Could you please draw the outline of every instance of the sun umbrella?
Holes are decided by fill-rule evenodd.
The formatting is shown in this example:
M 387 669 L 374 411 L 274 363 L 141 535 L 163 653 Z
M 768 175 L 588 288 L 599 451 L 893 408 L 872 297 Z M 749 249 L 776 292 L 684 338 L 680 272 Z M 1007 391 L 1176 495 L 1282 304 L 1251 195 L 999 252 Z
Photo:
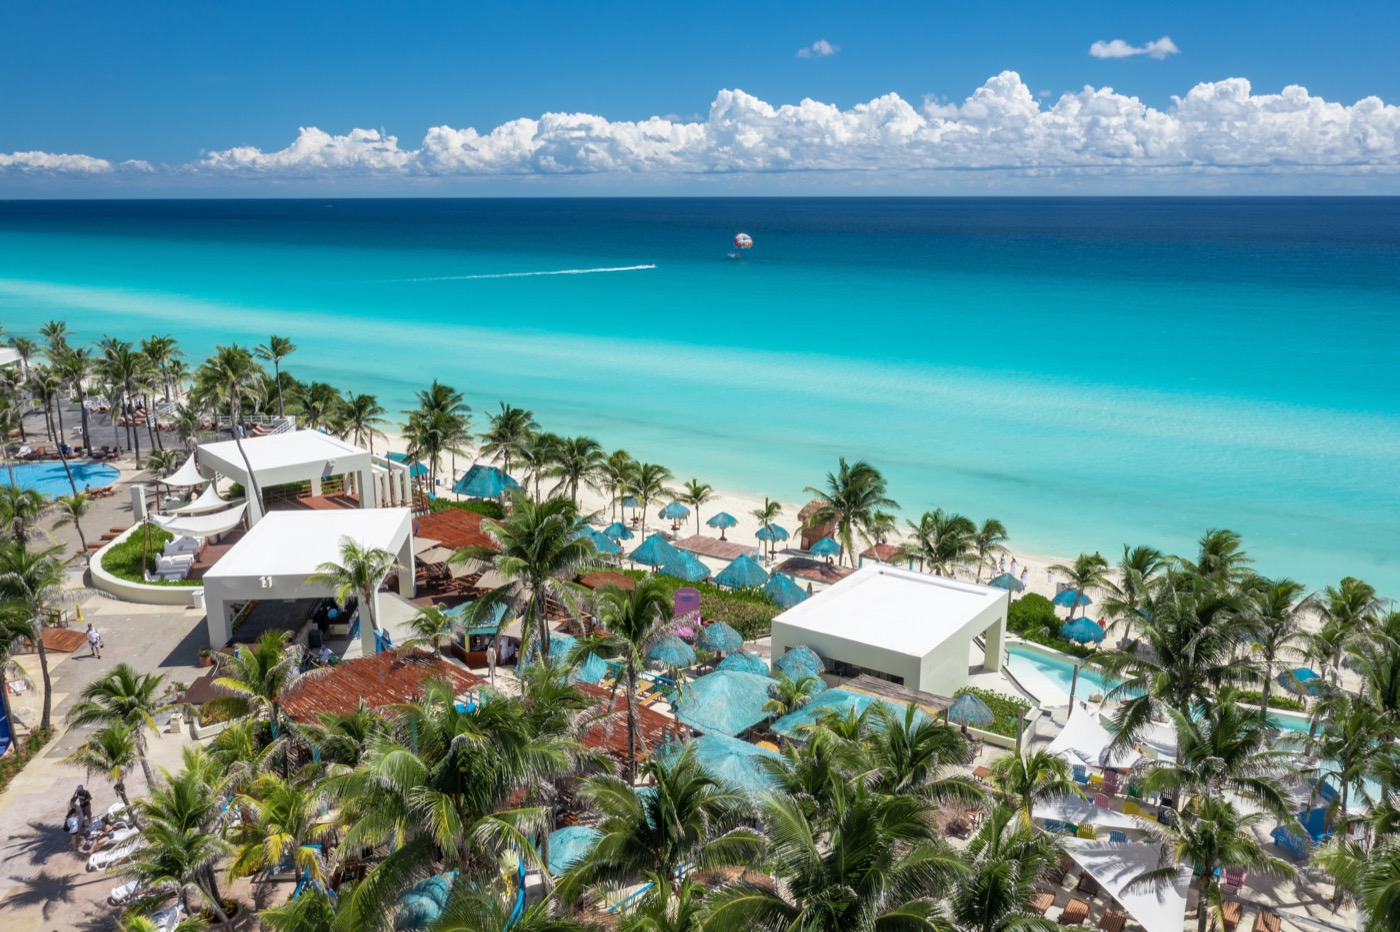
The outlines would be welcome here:
M 621 548 L 618 543 L 590 527 L 586 527 L 579 535 L 592 541 L 599 552 L 606 554 L 621 554 Z
M 700 769 L 722 786 L 754 799 L 775 788 L 777 777 L 759 763 L 762 758 L 779 759 L 779 753 L 727 735 L 714 733 L 704 735 L 691 741 L 687 745 Z
M 992 587 L 1013 591 L 1022 591 L 1025 587 L 1023 583 L 1014 575 L 1009 573 L 1003 573 L 990 580 L 988 585 Z
M 948 719 L 955 724 L 981 728 L 990 725 L 995 717 L 991 710 L 982 699 L 970 692 L 965 692 L 955 697 L 948 713 Z
M 726 540 L 724 531 L 737 525 L 737 519 L 733 516 L 725 512 L 718 512 L 705 522 L 709 527 L 721 530 L 721 540 Z
M 698 582 L 711 576 L 709 568 L 692 553 L 672 548 L 672 552 L 660 566 L 658 572 L 691 582 Z
M 472 498 L 494 499 L 499 497 L 507 491 L 520 490 L 518 482 L 494 466 L 478 464 L 473 466 L 453 485 L 453 492 Z
M 690 514 L 690 510 L 684 505 L 678 502 L 673 501 L 662 508 L 659 513 L 660 518 L 676 521 L 684 520 L 688 518 Z
M 549 857 L 547 866 L 550 874 L 556 877 L 560 876 L 589 854 L 603 835 L 598 829 L 583 825 L 570 825 L 549 833 L 548 840 Z
M 768 581 L 769 575 L 751 555 L 744 554 L 734 560 L 715 577 L 715 584 L 732 588 L 758 588 Z
M 799 645 L 788 650 L 773 662 L 773 673 L 782 673 L 795 681 L 807 676 L 816 676 L 826 669 L 824 662 L 817 653 L 805 645 Z
M 410 477 L 415 479 L 424 477 L 430 474 L 429 468 L 424 464 L 420 462 L 414 462 L 404 453 L 390 452 L 387 457 L 394 462 L 403 463 L 412 463 L 410 470 Z
M 1075 589 L 1067 589 L 1058 593 L 1052 600 L 1053 604 L 1063 607 L 1083 607 L 1092 604 L 1093 599 Z
M 756 654 L 748 651 L 736 650 L 723 659 L 716 667 L 717 671 L 730 671 L 770 676 L 770 670 L 766 662 Z
M 1106 635 L 1105 630 L 1096 622 L 1089 618 L 1081 617 L 1068 622 L 1061 626 L 1060 631 L 1061 636 L 1080 643 L 1086 643 L 1090 641 L 1097 643 L 1103 641 Z
M 629 540 L 634 537 L 633 533 L 621 522 L 614 522 L 601 532 L 604 536 L 616 541 Z
M 632 496 L 627 496 L 622 499 L 621 504 L 623 508 L 635 508 L 639 507 L 637 499 Z
M 658 640 L 647 652 L 646 659 L 653 663 L 673 667 L 687 667 L 693 665 L 696 661 L 696 655 L 694 649 L 678 637 L 671 635 L 667 635 Z
M 1295 693 L 1305 693 L 1312 695 L 1318 693 L 1320 676 L 1314 671 L 1308 668 L 1298 668 L 1279 674 L 1276 679 L 1279 685 Z
M 776 572 L 763 587 L 763 591 L 780 607 L 784 609 L 791 608 L 806 599 L 809 594 L 788 577 Z
M 629 555 L 632 561 L 655 567 L 662 566 L 673 554 L 680 553 L 674 547 L 659 534 L 652 534 Z
M 755 537 L 760 540 L 771 543 L 788 539 L 790 535 L 786 529 L 776 524 L 770 524 L 762 527 L 755 533 Z
M 835 556 L 839 554 L 841 550 L 840 544 L 830 537 L 824 537 L 813 544 L 810 548 L 811 553 L 818 556 L 829 557 Z
M 682 685 L 675 706 L 676 719 L 704 733 L 736 735 L 763 720 L 769 714 L 762 709 L 769 696 L 773 682 L 769 677 L 732 671 L 717 671 Z
M 723 621 L 716 621 L 705 627 L 700 637 L 700 643 L 702 647 L 714 651 L 728 653 L 739 649 L 744 644 L 744 637 L 735 629 Z

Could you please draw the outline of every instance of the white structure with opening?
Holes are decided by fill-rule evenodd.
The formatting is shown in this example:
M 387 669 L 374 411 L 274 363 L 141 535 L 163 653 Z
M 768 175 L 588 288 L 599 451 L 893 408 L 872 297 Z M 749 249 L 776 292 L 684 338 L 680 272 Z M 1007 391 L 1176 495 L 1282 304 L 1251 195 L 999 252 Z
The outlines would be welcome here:
M 970 650 L 974 637 L 985 635 L 985 670 L 1000 670 L 1010 593 L 1001 590 L 878 564 L 868 564 L 851 575 L 776 617 L 772 625 L 772 656 L 777 659 L 788 649 L 805 644 L 826 659 L 828 674 L 852 676 L 868 672 L 934 694 L 950 696 L 968 682 Z
M 207 477 L 217 473 L 239 483 L 248 493 L 248 516 L 250 525 L 256 524 L 263 516 L 248 481 L 248 465 L 255 474 L 259 489 L 290 483 L 309 482 L 312 495 L 320 495 L 322 481 L 333 476 L 353 476 L 362 508 L 373 508 L 381 504 L 396 505 L 409 503 L 409 467 L 385 459 L 330 435 L 311 430 L 298 430 L 261 437 L 243 438 L 241 454 L 237 440 L 201 444 L 199 448 L 199 472 Z
M 361 546 L 388 550 L 403 569 L 398 574 L 400 593 L 409 599 L 415 594 L 411 512 L 406 508 L 270 512 L 203 576 L 210 644 L 217 648 L 231 639 L 234 606 L 254 601 L 315 599 L 335 596 L 330 586 L 307 585 L 305 580 L 326 563 L 341 563 L 341 541 L 347 537 Z M 371 645 L 373 641 L 367 619 L 362 616 L 361 637 Z M 380 618 L 376 594 L 374 616 Z

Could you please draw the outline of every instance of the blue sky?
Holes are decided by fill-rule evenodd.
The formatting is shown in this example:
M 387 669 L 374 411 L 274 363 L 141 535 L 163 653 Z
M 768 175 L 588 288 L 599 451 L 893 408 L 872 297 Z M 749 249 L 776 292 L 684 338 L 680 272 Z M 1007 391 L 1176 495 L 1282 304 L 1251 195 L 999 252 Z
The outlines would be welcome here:
M 507 190 L 524 176 L 566 178 L 569 184 L 694 186 L 697 176 L 732 179 L 792 173 L 813 190 L 868 184 L 868 168 L 883 165 L 914 189 L 945 171 L 974 168 L 1025 183 L 1031 166 L 1050 166 L 1063 177 L 1137 178 L 1173 166 L 1239 162 L 1228 171 L 1246 189 L 1263 174 L 1313 175 L 1374 188 L 1394 184 L 1400 68 L 1392 46 L 1400 27 L 1398 4 L 1210 3 L 713 4 L 597 3 L 63 3 L 10 0 L 0 10 L 0 191 L 11 194 L 72 184 L 93 192 L 122 185 L 148 191 L 340 183 L 371 191 L 486 179 Z M 1356 152 L 1307 136 L 1309 120 L 1244 126 L 1232 149 L 1157 123 L 1153 114 L 1174 112 L 1173 98 L 1233 78 L 1245 78 L 1261 121 L 1278 109 L 1262 99 L 1297 84 L 1319 108 L 1378 96 L 1387 108 L 1366 114 L 1368 141 Z M 1011 71 L 1044 112 L 1066 95 L 1112 87 L 1120 128 L 1080 110 L 1071 140 L 1047 136 L 1063 129 L 1039 125 L 1024 145 L 1005 147 L 1005 125 L 1026 115 L 960 110 L 979 87 Z M 445 159 L 423 143 L 432 126 L 487 134 L 503 124 L 548 113 L 588 114 L 607 124 L 497 141 L 465 162 Z M 733 116 L 749 149 L 739 156 L 714 127 L 702 138 L 678 128 L 662 148 L 639 151 L 626 124 L 659 116 L 676 125 L 707 120 L 720 90 L 746 91 Z M 831 149 L 831 114 L 765 112 L 810 99 L 845 112 L 892 93 L 918 113 L 919 127 L 899 107 L 859 121 L 858 137 Z M 1177 52 L 1104 58 L 1090 55 L 1091 43 L 1117 41 L 1141 49 L 1167 36 Z M 1240 108 L 1238 89 L 1209 104 L 1210 112 L 1183 123 L 1188 133 Z M 388 163 L 362 153 L 386 148 L 381 139 L 343 138 L 358 128 L 397 138 Z M 281 158 L 303 127 L 323 132 Z M 997 93 L 1012 101 L 1019 89 L 1002 81 Z M 212 168 L 206 158 L 245 146 Z M 89 161 L 61 163 L 56 154 L 86 155 Z M 1351 132 L 1351 110 L 1332 121 Z M 1143 119 L 1126 100 L 1151 110 Z M 454 135 L 439 145 L 462 147 Z

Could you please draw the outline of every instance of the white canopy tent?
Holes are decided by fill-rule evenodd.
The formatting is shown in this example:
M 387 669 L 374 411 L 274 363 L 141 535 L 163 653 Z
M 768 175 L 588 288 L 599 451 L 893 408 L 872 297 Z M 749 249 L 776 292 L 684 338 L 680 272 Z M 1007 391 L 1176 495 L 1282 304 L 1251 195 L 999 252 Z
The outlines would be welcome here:
M 1141 842 L 1118 844 L 1078 839 L 1064 839 L 1066 852 L 1088 873 L 1148 932 L 1181 932 L 1184 922 L 1189 884 L 1189 871 L 1165 883 L 1130 887 L 1135 879 L 1144 873 L 1159 868 L 1160 844 Z
M 208 486 L 197 498 L 182 506 L 169 510 L 168 515 L 185 515 L 200 514 L 220 510 L 236 503 L 225 500 L 220 497 L 212 481 Z
M 1081 825 L 1087 823 L 1103 828 L 1140 831 L 1144 830 L 1144 825 L 1140 820 L 1118 811 L 1097 806 L 1085 800 L 1072 796 L 1059 796 L 1037 801 L 1032 812 L 1033 818 L 1053 820 Z
M 234 529 L 241 524 L 247 506 L 245 502 L 221 512 L 206 514 L 151 516 L 151 520 L 159 526 L 175 535 L 205 538 L 218 535 Z
M 1099 721 L 1096 713 L 1089 711 L 1081 705 L 1073 704 L 1064 728 L 1046 748 L 1049 752 L 1090 766 L 1117 769 L 1129 769 L 1142 760 L 1142 755 L 1132 749 L 1124 749 L 1110 755 L 1108 750 L 1114 737 Z
M 170 476 L 158 480 L 168 486 L 181 487 L 191 487 L 201 485 L 209 481 L 211 477 L 202 474 L 196 464 L 196 458 L 192 453 L 180 468 Z

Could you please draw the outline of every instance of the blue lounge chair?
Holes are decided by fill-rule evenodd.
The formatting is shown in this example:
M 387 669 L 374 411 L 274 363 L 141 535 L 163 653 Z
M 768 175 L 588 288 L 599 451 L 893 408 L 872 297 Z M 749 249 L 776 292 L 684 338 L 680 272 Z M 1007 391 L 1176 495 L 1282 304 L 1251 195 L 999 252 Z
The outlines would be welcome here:
M 1059 832 L 1064 830 L 1065 824 L 1063 821 L 1050 819 L 1044 819 L 1044 828 L 1050 832 Z
M 1284 826 L 1278 826 L 1272 830 L 1271 837 L 1278 846 L 1297 860 L 1306 860 L 1309 856 L 1308 848 L 1302 837 L 1296 831 Z
M 1083 765 L 1077 764 L 1072 767 L 1073 780 L 1078 783 L 1083 784 L 1087 784 L 1089 779 L 1087 768 Z
M 1326 820 L 1327 808 L 1320 807 L 1300 812 L 1299 821 L 1303 828 L 1312 839 L 1314 843 L 1321 843 L 1331 836 L 1326 827 Z
M 1114 829 L 1110 831 L 1108 840 L 1112 843 L 1126 843 L 1128 840 L 1126 835 L 1122 831 Z

